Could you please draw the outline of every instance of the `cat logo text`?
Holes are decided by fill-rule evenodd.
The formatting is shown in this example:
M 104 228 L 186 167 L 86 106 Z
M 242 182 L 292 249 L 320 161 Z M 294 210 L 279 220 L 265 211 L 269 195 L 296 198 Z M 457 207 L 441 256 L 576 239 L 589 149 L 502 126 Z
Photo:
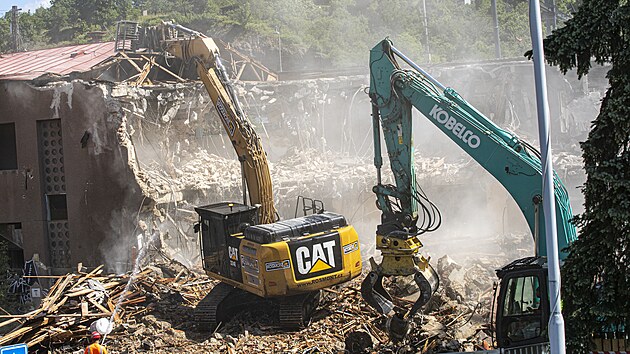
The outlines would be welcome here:
M 291 250 L 294 272 L 296 280 L 301 280 L 331 273 L 341 270 L 342 265 L 340 241 L 339 240 L 339 234 L 335 232 L 327 235 L 291 242 L 289 246 Z

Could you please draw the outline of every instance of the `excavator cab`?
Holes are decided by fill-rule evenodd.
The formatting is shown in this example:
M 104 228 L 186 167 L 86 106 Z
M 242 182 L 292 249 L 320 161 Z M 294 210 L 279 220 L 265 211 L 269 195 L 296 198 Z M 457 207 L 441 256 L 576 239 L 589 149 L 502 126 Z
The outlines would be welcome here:
M 233 235 L 241 234 L 247 227 L 258 224 L 258 207 L 235 203 L 222 202 L 195 208 L 200 217 L 199 224 L 201 253 L 204 270 L 224 276 L 238 281 L 242 281 L 240 265 L 237 252 L 241 239 Z
M 544 257 L 529 257 L 517 260 L 498 270 L 497 274 L 500 279 L 500 285 L 497 299 L 496 316 L 496 338 L 498 347 L 505 348 L 528 346 L 548 342 L 549 301 L 547 283 L 547 270 Z

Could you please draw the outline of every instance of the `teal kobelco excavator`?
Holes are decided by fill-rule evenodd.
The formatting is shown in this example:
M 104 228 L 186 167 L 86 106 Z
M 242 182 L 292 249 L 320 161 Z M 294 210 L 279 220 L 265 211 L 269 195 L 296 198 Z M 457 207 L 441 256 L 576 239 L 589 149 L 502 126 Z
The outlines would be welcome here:
M 525 217 L 535 241 L 536 256 L 516 260 L 496 272 L 500 280 L 494 318 L 497 347 L 508 348 L 539 344 L 548 341 L 546 331 L 549 316 L 544 215 L 542 207 L 542 173 L 540 152 L 514 134 L 500 128 L 469 104 L 453 88 L 446 88 L 393 46 L 390 40 L 385 39 L 370 51 L 370 81 L 369 94 L 372 105 L 373 134 L 377 183 L 373 188 L 381 214 L 381 224 L 377 226 L 376 244 L 382 255 L 382 262 L 378 264 L 370 258 L 372 269 L 362 284 L 361 291 L 366 302 L 382 314 L 392 315 L 387 323 L 391 339 L 400 340 L 405 337 L 409 329 L 408 322 L 429 300 L 439 285 L 438 277 L 426 258 L 420 255 L 420 234 L 436 230 L 442 221 L 438 209 L 423 193 L 415 179 L 412 138 L 412 106 L 416 109 L 499 181 L 514 199 Z M 575 227 L 570 222 L 572 214 L 567 192 L 559 177 L 554 172 L 558 242 L 561 260 L 567 257 L 563 250 L 577 237 Z M 420 289 L 420 296 L 410 309 L 396 307 L 382 283 L 383 276 L 412 276 Z M 381 132 L 384 139 L 396 185 L 382 184 Z M 398 64 L 399 59 L 408 65 L 409 69 L 404 69 Z

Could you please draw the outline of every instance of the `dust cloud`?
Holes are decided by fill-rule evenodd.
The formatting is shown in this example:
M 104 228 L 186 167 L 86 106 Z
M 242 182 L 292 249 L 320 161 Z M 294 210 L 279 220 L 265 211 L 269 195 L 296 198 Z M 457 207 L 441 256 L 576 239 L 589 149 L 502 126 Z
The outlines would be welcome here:
M 374 237 L 380 217 L 371 188 L 376 183 L 371 126 L 371 105 L 365 91 L 369 81 L 366 75 L 304 80 L 237 83 L 237 91 L 246 112 L 261 139 L 269 159 L 276 205 L 282 219 L 295 217 L 297 196 L 303 196 L 323 200 L 327 210 L 344 214 L 359 232 L 364 258 L 375 254 Z M 139 170 L 135 174 L 136 183 L 141 183 L 145 197 L 139 205 L 128 206 L 128 210 L 139 211 L 135 222 L 159 222 L 163 242 L 169 249 L 172 257 L 194 265 L 199 259 L 197 237 L 192 231 L 196 216 L 193 207 L 227 200 L 242 201 L 240 167 L 218 118 L 201 85 L 188 84 L 148 89 L 140 89 L 117 93 L 122 109 L 126 114 L 130 145 Z M 533 240 L 524 218 L 513 200 L 496 180 L 419 113 L 415 112 L 413 121 L 417 180 L 421 187 L 442 212 L 442 226 L 435 232 L 421 236 L 425 252 L 435 259 L 447 254 L 457 262 L 498 255 L 510 258 L 533 253 Z M 452 86 L 466 99 L 500 126 L 512 131 L 537 146 L 535 103 L 531 63 L 524 60 L 427 67 L 428 71 L 448 86 Z M 589 123 L 595 116 L 599 102 L 595 87 L 587 90 L 575 80 L 550 68 L 549 77 L 554 152 L 562 154 L 556 169 L 565 181 L 575 210 L 579 211 L 581 198 L 578 188 L 585 180 L 577 145 L 586 136 Z M 393 182 L 384 150 L 384 182 Z

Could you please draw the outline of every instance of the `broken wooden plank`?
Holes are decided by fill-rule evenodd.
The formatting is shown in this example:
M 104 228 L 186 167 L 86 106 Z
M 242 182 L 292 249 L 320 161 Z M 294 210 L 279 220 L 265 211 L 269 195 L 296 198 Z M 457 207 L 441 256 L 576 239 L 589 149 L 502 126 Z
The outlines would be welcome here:
M 46 315 L 45 318 L 57 319 L 58 318 L 74 318 L 89 317 L 100 318 L 108 316 L 111 316 L 112 312 L 107 312 L 109 313 L 86 313 L 85 315 L 81 314 L 66 314 L 50 315 Z
M 107 302 L 108 307 L 113 314 L 114 312 L 114 322 L 119 323 L 121 322 L 121 319 L 119 314 L 116 310 L 116 307 L 111 300 L 111 297 Z
M 69 298 L 66 295 L 62 300 L 56 303 L 47 310 L 48 313 L 53 313 L 57 311 L 60 307 L 64 305 Z
M 82 277 L 75 283 L 73 287 L 76 287 L 89 278 L 94 277 L 94 276 L 99 274 L 102 273 L 104 265 L 100 265 L 93 270 Z
M 82 316 L 86 316 L 88 313 L 89 312 L 88 307 L 88 303 L 83 301 L 82 303 L 81 301 L 80 308 L 81 314 Z
M 28 348 L 30 348 L 40 343 L 49 336 L 47 333 L 45 333 L 35 337 L 26 343 Z
M 11 343 L 14 339 L 18 339 L 20 337 L 33 329 L 31 326 L 27 326 L 14 331 L 0 338 L 0 346 Z
M 49 307 L 53 305 L 58 299 L 61 295 L 72 279 L 72 275 L 68 274 L 65 278 L 58 280 L 59 286 L 55 287 L 55 291 L 47 296 L 42 303 L 40 307 L 43 311 L 47 311 Z
M 86 295 L 96 291 L 96 290 L 89 288 L 85 289 L 83 289 L 72 292 L 66 294 L 67 297 L 76 297 Z M 105 283 L 107 284 L 102 284 L 104 289 L 108 290 L 122 284 L 127 283 L 124 281 L 113 281 L 115 282 Z
M 94 299 L 88 298 L 88 301 L 102 312 L 105 313 L 107 313 L 111 310 L 106 309 L 103 305 L 100 304 L 96 301 Z
M 141 73 L 137 80 L 133 83 L 132 82 L 132 86 L 142 86 L 142 85 L 145 80 L 150 83 L 150 79 L 149 81 L 148 76 L 149 75 L 153 66 L 155 59 L 152 57 L 149 61 L 145 62 Z
M 163 66 L 156 62 L 155 63 L 155 59 L 153 59 L 153 64 L 172 76 L 178 80 L 182 82 L 185 82 L 186 80 L 182 78 Z M 143 55 L 141 55 L 142 58 L 146 60 L 150 60 L 148 58 Z
M 2 337 L 0 337 L 0 346 L 10 343 L 14 340 L 16 340 L 20 338 L 24 335 L 33 330 L 38 328 L 43 325 L 48 323 L 43 319 L 38 320 L 33 322 L 33 323 L 13 331 Z
M 137 298 L 127 300 L 120 303 L 122 304 L 119 305 L 123 306 L 133 304 L 141 303 L 145 301 L 146 301 L 146 296 L 142 296 Z
M 126 53 L 122 52 L 120 52 L 120 55 L 126 59 L 141 75 L 143 73 L 143 69 L 140 68 L 134 61 L 134 59 L 130 58 Z M 150 84 L 152 84 L 151 80 L 149 79 L 145 80 Z

